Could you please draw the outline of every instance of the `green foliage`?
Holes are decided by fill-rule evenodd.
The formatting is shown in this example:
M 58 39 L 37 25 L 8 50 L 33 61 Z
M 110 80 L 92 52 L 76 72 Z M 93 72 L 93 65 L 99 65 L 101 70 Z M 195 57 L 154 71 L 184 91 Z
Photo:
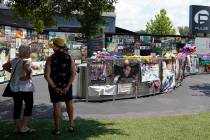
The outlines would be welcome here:
M 103 25 L 105 21 L 102 15 L 103 12 L 108 10 L 110 5 L 106 5 L 106 2 L 103 0 L 94 0 L 88 1 L 88 0 L 86 1 L 81 3 L 80 8 L 79 6 L 80 12 L 83 14 L 78 14 L 77 16 L 79 21 L 80 21 L 81 26 L 81 30 L 84 34 L 85 32 L 86 37 L 91 37 L 89 36 L 93 35 L 97 34 L 100 30 L 98 27 L 101 25 Z
M 42 140 L 46 140 L 50 139 L 52 140 L 56 139 L 63 140 L 210 140 L 210 113 L 203 113 L 196 115 L 190 115 L 170 117 L 158 117 L 139 119 L 131 119 L 99 120 L 93 120 L 77 119 L 75 125 L 76 123 L 76 133 L 70 133 L 63 131 L 68 125 L 68 121 L 62 121 L 62 127 L 60 136 L 55 136 L 51 134 L 53 127 L 53 120 L 31 120 L 30 126 L 38 131 L 32 134 L 22 135 L 14 135 L 14 125 L 12 121 L 0 121 L 0 125 L 1 127 L 0 132 L 0 136 L 2 140 L 35 140 L 33 139 Z
M 182 26 L 178 27 L 178 28 L 180 35 L 185 36 L 186 36 L 190 35 L 189 31 L 189 27 L 185 26 Z
M 102 15 L 103 12 L 111 11 L 115 10 L 113 4 L 117 2 L 117 0 L 8 0 L 8 6 L 13 10 L 21 17 L 31 22 L 36 30 L 41 33 L 46 27 L 51 27 L 55 25 L 56 25 L 55 17 L 58 16 L 68 19 L 75 17 L 80 21 L 82 27 L 81 28 L 82 33 L 87 37 L 91 36 L 97 33 L 99 25 L 103 24 L 104 22 Z
M 31 22 L 36 30 L 39 32 L 41 32 L 43 31 L 45 27 L 52 27 L 52 26 L 56 25 L 55 20 L 53 16 L 56 15 L 57 15 L 56 10 L 56 9 L 54 6 L 54 5 L 53 1 L 45 0 L 8 0 L 8 6 L 19 16 L 26 20 Z
M 135 33 L 143 34 L 147 34 L 148 33 L 144 30 L 140 30 Z
M 161 9 L 159 14 L 155 15 L 155 19 L 153 21 L 151 18 L 150 22 L 147 22 L 146 27 L 146 31 L 151 34 L 162 35 L 175 35 L 176 33 L 175 29 L 170 19 L 167 15 L 167 13 L 165 9 Z

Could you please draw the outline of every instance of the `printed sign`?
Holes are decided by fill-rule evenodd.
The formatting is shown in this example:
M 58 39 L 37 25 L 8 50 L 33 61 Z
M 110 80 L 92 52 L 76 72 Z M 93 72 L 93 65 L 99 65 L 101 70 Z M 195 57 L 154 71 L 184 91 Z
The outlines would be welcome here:
M 196 53 L 199 54 L 209 54 L 210 52 L 210 39 L 209 38 L 205 38 L 197 37 L 195 39 Z
M 134 86 L 133 88 L 132 83 L 120 83 L 122 84 L 118 84 L 118 94 L 130 94 L 134 93 Z
M 190 8 L 190 20 L 189 24 L 190 22 L 189 28 L 190 26 L 190 31 L 192 34 L 203 33 L 209 34 L 210 32 L 210 8 L 209 6 L 205 6 L 191 5 Z

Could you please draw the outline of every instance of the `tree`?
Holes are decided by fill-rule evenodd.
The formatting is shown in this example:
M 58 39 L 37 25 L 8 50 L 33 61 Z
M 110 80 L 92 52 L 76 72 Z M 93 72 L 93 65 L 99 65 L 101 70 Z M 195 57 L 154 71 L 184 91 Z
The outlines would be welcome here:
M 179 26 L 178 28 L 180 35 L 185 36 L 186 36 L 190 35 L 189 28 L 188 26 Z
M 146 27 L 146 31 L 151 34 L 164 35 L 175 35 L 176 33 L 176 31 L 170 19 L 167 15 L 167 13 L 165 9 L 161 9 L 159 14 L 155 15 L 155 20 L 151 19 L 150 22 L 147 22 Z
M 98 28 L 99 23 L 103 23 L 102 13 L 104 12 L 113 10 L 114 8 L 113 4 L 117 2 L 117 0 L 8 0 L 7 3 L 10 8 L 18 15 L 23 18 L 31 22 L 36 30 L 41 33 L 46 27 L 51 27 L 54 25 L 56 25 L 55 16 L 59 16 L 68 19 L 75 17 L 81 22 L 82 29 L 86 29 L 88 28 L 91 29 L 87 32 L 86 30 L 82 30 L 86 35 L 91 34 L 91 35 L 95 33 L 96 29 L 97 26 Z
M 143 34 L 147 34 L 148 33 L 144 30 L 140 30 L 135 33 Z
M 57 16 L 62 17 L 69 19 L 73 17 L 77 18 L 81 25 L 81 31 L 88 41 L 89 39 L 100 31 L 100 24 L 101 26 L 104 22 L 104 18 L 102 16 L 102 12 L 113 11 L 114 9 L 114 3 L 118 2 L 116 1 L 118 0 L 8 0 L 8 6 L 18 15 L 23 18 L 31 22 L 33 25 L 36 31 L 41 32 L 47 27 L 51 27 L 55 25 L 56 25 L 55 17 Z

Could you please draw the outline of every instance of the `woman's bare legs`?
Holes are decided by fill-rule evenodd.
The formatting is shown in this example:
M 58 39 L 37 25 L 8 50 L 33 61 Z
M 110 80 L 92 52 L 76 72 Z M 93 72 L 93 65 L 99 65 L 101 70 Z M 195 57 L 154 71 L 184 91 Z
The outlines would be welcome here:
M 66 107 L 69 119 L 69 122 L 70 126 L 74 127 L 74 113 L 73 102 L 72 101 L 68 101 L 67 103 L 66 101 Z
M 54 119 L 55 128 L 56 132 L 58 130 L 60 130 L 60 126 L 61 114 L 61 103 L 59 102 L 57 103 L 53 103 L 53 107 L 54 111 L 53 113 Z

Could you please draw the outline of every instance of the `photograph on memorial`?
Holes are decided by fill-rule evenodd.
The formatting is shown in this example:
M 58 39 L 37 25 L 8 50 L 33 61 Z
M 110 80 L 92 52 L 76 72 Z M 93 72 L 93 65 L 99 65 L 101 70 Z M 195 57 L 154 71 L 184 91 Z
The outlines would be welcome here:
M 146 82 L 151 81 L 160 80 L 159 71 L 160 71 L 159 64 L 153 63 L 143 63 L 140 65 L 141 71 L 141 82 Z
M 92 63 L 90 66 L 91 76 L 90 74 L 91 80 L 91 82 L 95 83 L 93 82 L 95 82 L 98 83 L 96 82 L 102 83 L 100 82 L 105 83 L 106 81 L 106 75 L 107 77 L 106 70 L 106 64 L 102 62 L 94 62 L 96 63 Z
M 163 92 L 167 92 L 171 90 L 173 90 L 176 85 L 175 78 L 175 73 L 176 73 L 174 69 L 173 68 L 173 61 L 171 60 L 163 60 L 162 63 L 162 75 L 163 79 L 162 80 L 161 91 Z
M 114 61 L 114 81 L 112 82 L 117 83 L 131 83 L 138 82 L 139 80 L 139 64 L 137 60 L 133 59 L 119 59 Z
M 199 59 L 197 55 L 190 55 L 190 72 L 191 74 L 195 74 L 199 72 Z
M 106 84 L 111 85 L 113 80 L 113 60 L 97 60 L 99 61 L 93 60 L 89 60 L 88 62 L 89 74 L 90 78 L 90 82 L 92 85 L 97 84 Z
M 4 71 L 2 65 L 3 67 L 3 64 L 7 62 L 8 60 L 9 62 L 10 56 L 10 50 L 11 50 L 9 45 L 5 43 L 1 43 L 0 41 L 0 82 L 3 82 L 9 80 L 10 76 L 10 74 L 8 72 Z
M 5 35 L 5 27 L 1 25 L 0 26 L 0 37 L 4 37 Z

